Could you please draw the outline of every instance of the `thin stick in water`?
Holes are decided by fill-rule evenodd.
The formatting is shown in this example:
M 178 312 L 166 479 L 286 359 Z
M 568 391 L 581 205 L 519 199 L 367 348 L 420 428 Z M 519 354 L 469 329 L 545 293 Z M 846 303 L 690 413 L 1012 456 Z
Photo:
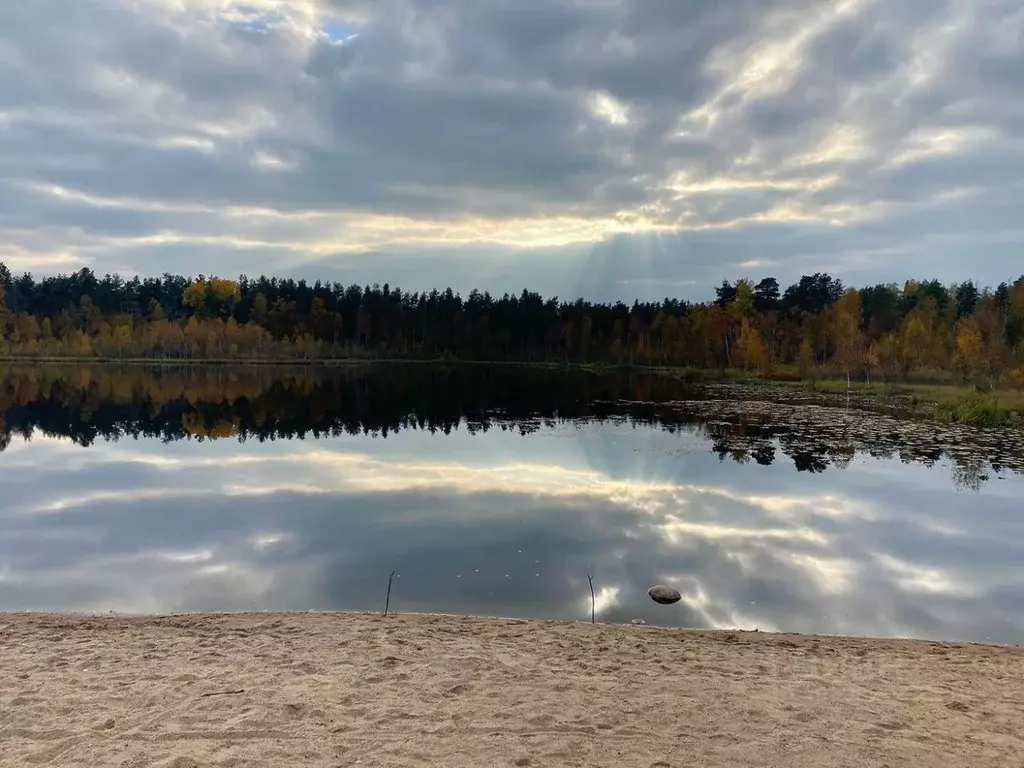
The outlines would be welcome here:
M 388 615 L 392 582 L 396 572 L 394 569 L 389 576 L 387 592 L 385 611 L 384 616 L 386 617 Z
M 594 592 L 593 581 L 593 577 L 588 571 L 588 580 L 592 597 L 592 624 L 596 624 L 596 600 Z

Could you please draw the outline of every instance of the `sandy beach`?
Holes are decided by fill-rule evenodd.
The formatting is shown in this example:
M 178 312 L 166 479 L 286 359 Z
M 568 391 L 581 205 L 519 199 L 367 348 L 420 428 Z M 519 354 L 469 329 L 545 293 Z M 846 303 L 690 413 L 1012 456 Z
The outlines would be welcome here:
M 403 766 L 639 766 L 646 768 L 813 766 L 1004 766 L 1017 763 L 1024 750 L 1024 650 L 950 643 L 700 631 L 424 615 L 258 614 L 123 618 L 0 613 L 0 764 L 131 768 Z

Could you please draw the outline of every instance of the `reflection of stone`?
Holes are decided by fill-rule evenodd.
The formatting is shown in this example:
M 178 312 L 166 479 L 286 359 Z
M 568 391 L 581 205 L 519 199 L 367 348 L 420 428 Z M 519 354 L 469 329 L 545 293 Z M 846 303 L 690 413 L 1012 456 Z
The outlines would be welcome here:
M 681 600 L 681 596 L 680 592 L 670 587 L 663 585 L 657 585 L 650 588 L 648 592 L 651 599 L 660 604 L 673 604 Z

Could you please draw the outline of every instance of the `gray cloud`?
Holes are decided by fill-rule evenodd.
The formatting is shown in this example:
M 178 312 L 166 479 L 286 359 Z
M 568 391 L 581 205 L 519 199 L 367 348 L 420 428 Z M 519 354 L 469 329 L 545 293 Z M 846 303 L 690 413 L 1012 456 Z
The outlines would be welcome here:
M 168 270 L 262 271 L 429 287 L 440 283 L 502 291 L 535 285 L 568 296 L 579 290 L 599 299 L 679 295 L 704 298 L 723 276 L 774 274 L 787 281 L 824 268 L 854 283 L 928 276 L 996 282 L 1021 272 L 1018 200 L 1024 164 L 1023 15 L 1017 2 L 745 1 L 724 6 L 688 0 L 602 0 L 596 3 L 445 0 L 189 2 L 94 0 L 73 4 L 42 0 L 0 7 L 0 61 L 11 75 L 0 81 L 0 257 L 16 269 L 51 272 L 79 266 L 153 274 Z
M 944 468 L 860 458 L 846 469 L 798 475 L 788 460 L 764 467 L 718 463 L 703 437 L 608 424 L 576 433 L 572 428 L 545 428 L 531 439 L 494 430 L 473 436 L 461 429 L 443 438 L 407 430 L 386 439 L 340 438 L 308 446 L 295 441 L 272 443 L 124 441 L 81 448 L 46 438 L 11 442 L 0 470 L 6 503 L 0 513 L 0 609 L 124 610 L 379 609 L 382 581 L 392 567 L 404 574 L 393 603 L 400 610 L 452 611 L 579 619 L 588 612 L 586 571 L 596 572 L 604 620 L 826 632 L 906 635 L 1019 642 L 1024 629 L 1021 619 L 1020 521 L 1014 516 L 1021 483 L 1013 477 L 973 497 L 969 520 Z M 644 592 L 655 581 L 675 583 L 688 597 L 676 611 L 653 605 Z M 699 450 L 677 456 L 681 438 Z

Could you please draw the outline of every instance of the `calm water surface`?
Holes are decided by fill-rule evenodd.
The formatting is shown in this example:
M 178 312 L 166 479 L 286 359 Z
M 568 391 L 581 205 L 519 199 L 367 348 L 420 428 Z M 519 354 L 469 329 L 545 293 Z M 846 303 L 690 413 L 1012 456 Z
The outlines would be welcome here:
M 391 605 L 397 611 L 459 612 L 560 619 L 590 617 L 587 571 L 594 574 L 599 621 L 829 633 L 911 636 L 1018 643 L 1024 636 L 1024 483 L 1020 432 L 945 431 L 837 404 L 804 403 L 729 387 L 697 391 L 667 379 L 480 368 L 442 370 L 423 366 L 302 373 L 61 369 L 0 371 L 0 610 L 144 611 L 382 609 L 388 573 L 398 569 Z M 653 583 L 674 584 L 685 597 L 676 607 L 657 606 L 645 594 Z

